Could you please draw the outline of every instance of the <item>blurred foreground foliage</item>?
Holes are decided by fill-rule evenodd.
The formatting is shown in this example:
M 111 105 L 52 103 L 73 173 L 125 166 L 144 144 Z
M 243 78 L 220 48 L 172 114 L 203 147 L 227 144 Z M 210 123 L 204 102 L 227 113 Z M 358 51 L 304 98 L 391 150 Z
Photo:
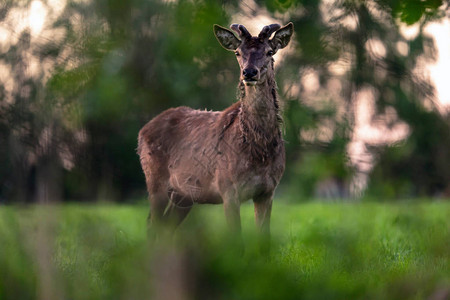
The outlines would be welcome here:
M 155 243 L 146 241 L 145 226 L 146 207 L 137 206 L 109 205 L 9 206 L 0 207 L 0 299 L 237 299 L 446 299 L 450 293 L 450 268 L 449 247 L 450 233 L 448 225 L 449 203 L 427 202 L 394 204 L 363 204 L 313 203 L 292 205 L 274 204 L 272 234 L 273 243 L 271 257 L 261 257 L 257 251 L 252 209 L 251 205 L 244 205 L 242 210 L 245 248 L 244 254 L 238 250 L 236 238 L 228 235 L 220 207 L 197 206 L 174 236 Z
M 449 188 L 450 140 L 448 115 L 439 111 L 431 84 L 414 69 L 423 67 L 419 60 L 432 60 L 435 55 L 433 40 L 424 34 L 425 24 L 444 17 L 448 7 L 439 0 L 415 1 L 315 1 L 303 0 L 281 1 L 156 1 L 118 1 L 114 0 L 82 1 L 69 0 L 58 9 L 52 1 L 4 1 L 0 6 L 1 29 L 9 33 L 9 39 L 1 41 L 0 63 L 4 72 L 0 86 L 0 201 L 43 202 L 53 199 L 89 200 L 94 199 L 124 200 L 145 194 L 144 180 L 135 151 L 138 130 L 151 118 L 167 108 L 180 105 L 220 110 L 234 102 L 239 69 L 233 56 L 218 45 L 212 33 L 212 24 L 228 25 L 237 18 L 247 25 L 258 15 L 268 15 L 282 23 L 293 22 L 295 26 L 294 44 L 280 63 L 277 78 L 284 105 L 288 166 L 281 191 L 303 196 L 348 197 L 359 193 L 354 181 L 366 178 L 369 194 L 391 197 L 435 195 L 447 195 Z M 360 94 L 369 94 L 370 124 L 387 132 L 405 123 L 409 133 L 401 143 L 367 140 L 357 134 Z M 18 14 L 38 5 L 47 9 L 44 26 L 36 35 L 34 26 L 15 26 Z M 406 39 L 399 31 L 404 24 L 417 26 L 417 35 Z M 362 168 L 365 163 L 374 165 L 373 171 Z M 357 155 L 352 155 L 351 149 L 359 149 Z M 369 162 L 359 160 L 369 155 Z

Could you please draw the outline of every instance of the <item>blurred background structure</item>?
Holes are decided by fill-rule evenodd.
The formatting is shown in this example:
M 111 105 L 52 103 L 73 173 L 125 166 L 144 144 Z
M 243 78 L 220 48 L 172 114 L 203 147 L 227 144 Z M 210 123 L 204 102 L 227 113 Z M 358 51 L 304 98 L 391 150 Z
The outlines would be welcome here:
M 450 100 L 448 90 L 444 90 L 446 75 L 437 73 L 442 66 L 435 63 L 449 61 L 450 5 L 442 0 L 411 0 L 321 1 L 299 0 L 240 1 L 180 0 L 167 1 L 73 0 L 4 0 L 0 5 L 0 203 L 48 202 L 61 200 L 80 201 L 124 201 L 146 197 L 144 179 L 135 150 L 138 130 L 150 119 L 169 107 L 184 105 L 200 109 L 222 110 L 235 101 L 239 69 L 233 55 L 223 50 L 212 34 L 212 24 L 228 25 L 235 22 L 242 23 L 255 34 L 266 24 L 292 21 L 295 26 L 294 41 L 287 52 L 275 56 L 279 90 L 283 105 L 288 168 L 277 192 L 291 195 L 297 202 L 309 197 L 332 198 L 359 198 L 363 196 L 390 199 L 406 197 L 450 197 Z

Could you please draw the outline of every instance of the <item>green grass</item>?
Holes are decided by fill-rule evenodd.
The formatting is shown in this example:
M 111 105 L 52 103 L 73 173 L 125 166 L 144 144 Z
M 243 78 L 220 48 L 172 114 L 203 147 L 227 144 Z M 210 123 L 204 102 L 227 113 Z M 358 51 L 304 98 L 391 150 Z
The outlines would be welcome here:
M 175 236 L 152 245 L 146 238 L 146 226 L 147 206 L 101 205 L 76 205 L 16 207 L 0 207 L 0 299 L 148 299 L 170 297 L 179 298 L 176 293 L 182 293 L 186 299 L 425 299 L 431 296 L 450 294 L 450 203 L 443 202 L 387 204 L 373 203 L 348 204 L 336 203 L 312 203 L 292 205 L 275 202 L 272 217 L 272 250 L 270 259 L 258 255 L 252 205 L 242 205 L 244 252 L 239 250 L 239 242 L 227 233 L 221 206 L 196 206 Z

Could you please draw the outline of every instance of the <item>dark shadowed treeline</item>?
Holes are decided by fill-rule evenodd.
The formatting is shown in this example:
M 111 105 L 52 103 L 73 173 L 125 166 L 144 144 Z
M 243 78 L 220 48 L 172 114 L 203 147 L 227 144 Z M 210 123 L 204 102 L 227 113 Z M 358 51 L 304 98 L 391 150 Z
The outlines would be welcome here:
M 284 122 L 288 164 L 279 192 L 305 196 L 341 198 L 368 195 L 396 198 L 407 196 L 446 196 L 450 191 L 450 151 L 450 123 L 448 114 L 439 108 L 432 84 L 419 70 L 436 56 L 433 39 L 424 33 L 425 24 L 448 16 L 448 6 L 439 0 L 415 1 L 307 1 L 138 1 L 101 0 L 97 1 L 68 1 L 57 6 L 55 1 L 6 1 L 0 3 L 0 202 L 20 202 L 70 200 L 124 200 L 145 196 L 144 179 L 135 150 L 138 131 L 148 120 L 167 108 L 184 105 L 200 109 L 222 110 L 235 101 L 239 69 L 233 55 L 222 49 L 212 34 L 212 24 L 228 25 L 236 21 L 262 28 L 261 18 L 284 24 L 291 20 L 295 25 L 294 43 L 284 57 L 276 57 L 279 92 L 284 104 Z M 417 35 L 405 38 L 400 29 L 410 25 L 417 27 Z M 378 132 L 378 137 L 366 133 L 367 126 Z M 36 17 L 36 6 L 46 13 Z

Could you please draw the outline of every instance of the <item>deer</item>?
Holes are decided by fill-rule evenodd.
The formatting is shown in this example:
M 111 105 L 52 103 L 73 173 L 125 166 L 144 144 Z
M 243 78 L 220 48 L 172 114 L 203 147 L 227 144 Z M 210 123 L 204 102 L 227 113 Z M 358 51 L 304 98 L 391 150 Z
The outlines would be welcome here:
M 289 23 L 282 27 L 278 24 L 265 25 L 258 36 L 252 36 L 244 26 L 239 24 L 231 24 L 231 30 L 218 25 L 212 26 L 215 36 L 222 47 L 235 53 L 240 69 L 240 78 L 238 86 L 239 100 L 223 111 L 212 111 L 196 110 L 184 106 L 167 109 L 148 122 L 139 132 L 137 150 L 145 177 L 150 202 L 149 227 L 159 224 L 171 224 L 177 227 L 185 218 L 195 204 L 223 204 L 226 221 L 231 231 L 241 233 L 240 206 L 244 201 L 253 199 L 256 226 L 266 241 L 270 239 L 270 220 L 274 192 L 280 181 L 285 169 L 285 148 L 281 129 L 282 123 L 274 71 L 274 53 L 287 46 L 293 33 L 293 24 Z

